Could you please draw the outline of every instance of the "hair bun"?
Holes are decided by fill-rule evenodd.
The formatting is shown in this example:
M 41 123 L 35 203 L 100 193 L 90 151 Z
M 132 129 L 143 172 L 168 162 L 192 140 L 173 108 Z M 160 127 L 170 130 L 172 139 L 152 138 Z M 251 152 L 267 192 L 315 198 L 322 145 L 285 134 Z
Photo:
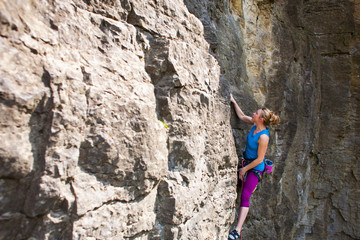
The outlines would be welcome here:
M 273 112 L 271 111 L 270 121 L 270 125 L 276 125 L 280 124 L 280 120 L 279 116 L 278 116 Z
M 271 125 L 276 125 L 280 124 L 280 117 L 278 116 L 272 111 L 266 108 L 262 108 L 263 112 L 264 124 L 268 126 Z

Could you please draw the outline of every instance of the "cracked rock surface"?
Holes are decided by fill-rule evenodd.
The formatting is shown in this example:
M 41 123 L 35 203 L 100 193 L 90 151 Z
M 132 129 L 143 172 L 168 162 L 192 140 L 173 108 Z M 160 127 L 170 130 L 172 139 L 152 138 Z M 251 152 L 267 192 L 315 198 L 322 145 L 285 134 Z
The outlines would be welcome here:
M 275 163 L 273 175 L 267 175 L 252 198 L 249 216 L 244 227 L 244 236 L 250 239 L 359 239 L 359 142 L 360 30 L 360 4 L 354 0 L 328 1 L 268 0 L 186 0 L 182 1 L 162 0 L 1 0 L 0 5 L 0 110 L 0 239 L 139 239 L 183 239 L 226 239 L 230 227 L 235 221 L 238 195 L 236 169 L 245 145 L 245 135 L 250 129 L 236 119 L 229 103 L 230 91 L 248 116 L 263 104 L 279 113 L 283 124 L 272 129 L 268 155 Z
M 218 99 L 219 67 L 214 57 L 209 54 L 209 46 L 203 37 L 203 26 L 195 16 L 189 13 L 185 5 L 171 1 L 52 1 L 2 1 L 1 6 L 1 46 L 1 113 L 1 138 L 5 143 L 0 147 L 1 167 L 1 182 L 0 239 L 174 239 L 209 238 L 213 235 L 226 235 L 227 229 L 218 227 L 231 224 L 234 212 L 223 210 L 233 208 L 236 197 L 236 168 L 237 160 L 229 119 L 230 113 L 228 104 Z M 205 234 L 203 229 L 216 229 Z
M 260 186 L 260 190 L 252 196 L 250 213 L 244 226 L 243 237 L 250 239 L 360 239 L 358 201 L 353 200 L 359 198 L 359 174 L 360 164 L 359 139 L 360 122 L 358 121 L 360 84 L 359 64 L 360 18 L 360 2 L 352 0 L 327 1 L 267 0 L 245 1 L 241 0 L 219 1 L 185 0 L 188 9 L 201 20 L 204 26 L 204 36 L 209 43 L 211 52 L 219 62 L 222 92 L 231 91 L 244 111 L 249 114 L 263 104 L 281 115 L 282 124 L 278 127 L 272 128 L 270 144 L 267 154 L 268 158 L 275 160 L 275 166 L 273 174 L 265 176 Z M 241 157 L 245 142 L 245 136 L 249 128 L 232 117 L 232 125 L 238 153 Z

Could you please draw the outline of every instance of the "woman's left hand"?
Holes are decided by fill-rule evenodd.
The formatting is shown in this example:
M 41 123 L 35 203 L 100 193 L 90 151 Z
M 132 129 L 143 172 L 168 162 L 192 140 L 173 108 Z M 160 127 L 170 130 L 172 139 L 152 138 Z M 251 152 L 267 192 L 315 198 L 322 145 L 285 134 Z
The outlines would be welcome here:
M 239 177 L 243 182 L 244 178 L 244 177 L 247 171 L 245 168 L 240 168 L 239 173 Z
M 230 102 L 235 103 L 236 103 L 235 99 L 234 99 L 232 94 L 230 94 Z

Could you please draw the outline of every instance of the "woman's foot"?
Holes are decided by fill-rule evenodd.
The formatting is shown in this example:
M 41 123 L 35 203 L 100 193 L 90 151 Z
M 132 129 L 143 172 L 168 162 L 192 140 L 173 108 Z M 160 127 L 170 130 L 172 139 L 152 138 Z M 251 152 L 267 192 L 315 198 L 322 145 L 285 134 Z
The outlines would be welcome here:
M 231 232 L 230 233 L 228 237 L 228 240 L 242 239 L 241 232 L 241 230 L 239 235 L 239 232 L 235 229 Z

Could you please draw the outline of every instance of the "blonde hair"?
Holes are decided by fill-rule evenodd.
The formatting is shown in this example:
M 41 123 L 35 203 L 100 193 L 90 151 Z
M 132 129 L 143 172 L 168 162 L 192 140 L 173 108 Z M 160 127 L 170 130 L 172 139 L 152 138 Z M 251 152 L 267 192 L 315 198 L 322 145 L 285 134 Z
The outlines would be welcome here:
M 264 120 L 264 124 L 267 126 L 272 125 L 276 125 L 280 124 L 280 117 L 278 116 L 272 111 L 264 107 L 262 109 L 262 116 Z

